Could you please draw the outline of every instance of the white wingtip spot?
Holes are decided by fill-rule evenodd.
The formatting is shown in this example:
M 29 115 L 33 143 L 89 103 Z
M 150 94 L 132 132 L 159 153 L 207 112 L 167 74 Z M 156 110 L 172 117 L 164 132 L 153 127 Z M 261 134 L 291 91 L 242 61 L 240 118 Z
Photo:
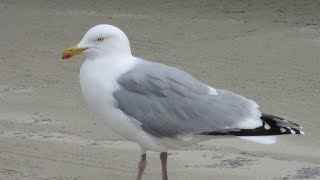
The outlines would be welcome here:
M 306 133 L 304 131 L 300 131 L 300 134 L 304 135 Z
M 267 123 L 265 123 L 264 128 L 268 130 L 271 129 L 270 125 Z
M 283 133 L 287 131 L 283 128 L 280 128 L 280 131 Z
M 212 88 L 213 87 L 208 86 L 209 90 L 209 94 L 212 95 L 217 95 L 217 93 L 216 89 Z
M 296 132 L 290 127 L 287 128 L 289 129 L 291 134 L 296 134 Z

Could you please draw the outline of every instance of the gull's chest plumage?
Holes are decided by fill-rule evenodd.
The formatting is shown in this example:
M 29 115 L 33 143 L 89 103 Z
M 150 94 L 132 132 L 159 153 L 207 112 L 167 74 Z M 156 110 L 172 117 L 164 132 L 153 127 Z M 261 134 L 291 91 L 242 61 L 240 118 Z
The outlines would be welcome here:
M 80 81 L 81 89 L 86 101 L 93 110 L 99 113 L 104 112 L 114 106 L 114 100 L 112 95 L 114 91 L 115 91 L 119 88 L 116 81 L 118 74 L 113 74 L 112 69 L 97 62 L 87 60 L 82 64 L 80 71 Z M 104 108 L 108 106 L 109 108 Z
M 122 74 L 127 71 L 131 67 L 129 65 L 120 63 L 113 63 L 106 61 L 98 61 L 86 60 L 81 67 L 80 72 L 80 82 L 82 93 L 90 108 L 102 116 L 109 126 L 122 136 L 130 136 L 125 133 L 127 128 L 126 126 L 130 125 L 129 120 L 116 106 L 115 100 L 113 97 L 113 93 L 120 87 L 117 83 L 117 78 Z
M 113 93 L 120 88 L 117 82 L 118 78 L 132 68 L 136 62 L 131 58 L 119 58 L 120 60 L 117 58 L 109 58 L 111 59 L 92 60 L 88 59 L 82 64 L 79 77 L 80 77 L 81 90 L 87 102 L 92 109 L 100 114 L 106 116 L 112 113 L 107 111 L 114 111 L 116 103 L 114 98 Z M 123 59 L 128 59 L 124 61 Z
M 153 144 L 149 136 L 142 132 L 138 124 L 132 119 L 128 118 L 122 111 L 117 108 L 115 99 L 112 94 L 120 88 L 117 82 L 118 78 L 132 68 L 136 62 L 134 61 L 113 63 L 103 62 L 97 62 L 86 60 L 81 67 L 80 72 L 80 79 L 81 89 L 84 97 L 91 109 L 103 116 L 109 127 L 110 127 L 120 135 L 132 141 L 138 142 L 140 144 L 149 143 L 144 146 L 158 146 Z

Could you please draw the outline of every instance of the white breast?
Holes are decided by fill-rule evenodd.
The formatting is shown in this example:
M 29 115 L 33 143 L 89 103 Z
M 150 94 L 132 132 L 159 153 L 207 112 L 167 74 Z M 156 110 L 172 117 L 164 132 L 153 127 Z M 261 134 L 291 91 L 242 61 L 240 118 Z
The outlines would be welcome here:
M 116 107 L 116 103 L 113 97 L 113 93 L 119 88 L 117 81 L 118 77 L 125 73 L 133 67 L 139 60 L 133 57 L 129 58 L 123 59 L 101 60 L 93 60 L 87 59 L 81 67 L 80 72 L 80 79 L 81 89 L 86 101 L 92 110 L 103 116 L 109 127 L 110 127 L 116 132 L 120 135 L 131 141 L 134 141 L 147 148 L 156 150 L 161 148 L 154 142 L 154 138 L 148 135 L 142 131 L 138 123 L 139 122 L 129 118 L 120 110 Z
M 96 112 L 105 116 L 110 114 L 114 109 L 115 101 L 113 97 L 113 93 L 120 87 L 117 83 L 117 79 L 121 74 L 125 73 L 132 68 L 137 61 L 133 57 L 129 58 L 100 59 L 93 60 L 87 59 L 82 65 L 80 71 L 80 79 L 81 89 L 86 101 L 92 109 Z

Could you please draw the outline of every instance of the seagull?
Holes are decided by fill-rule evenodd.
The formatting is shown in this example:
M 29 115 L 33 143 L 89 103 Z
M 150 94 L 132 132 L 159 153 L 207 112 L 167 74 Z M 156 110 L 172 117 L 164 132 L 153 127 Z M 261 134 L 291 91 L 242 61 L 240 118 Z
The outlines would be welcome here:
M 145 60 L 132 55 L 128 38 L 124 32 L 115 26 L 104 24 L 92 26 L 77 45 L 66 49 L 62 53 L 62 59 L 67 59 L 84 52 L 86 58 L 80 69 L 80 82 L 83 95 L 90 108 L 101 115 L 109 126 L 117 133 L 130 141 L 136 142 L 140 147 L 141 153 L 136 180 L 141 180 L 147 162 L 146 155 L 147 151 L 154 151 L 160 153 L 162 173 L 162 180 L 168 180 L 167 169 L 167 152 L 171 149 L 176 149 L 202 141 L 211 139 L 215 137 L 228 137 L 232 136 L 262 144 L 271 144 L 276 142 L 276 135 L 293 134 L 304 134 L 299 125 L 277 116 L 261 113 L 257 103 L 240 95 L 227 90 L 217 89 L 198 80 L 186 72 L 182 70 L 159 63 Z

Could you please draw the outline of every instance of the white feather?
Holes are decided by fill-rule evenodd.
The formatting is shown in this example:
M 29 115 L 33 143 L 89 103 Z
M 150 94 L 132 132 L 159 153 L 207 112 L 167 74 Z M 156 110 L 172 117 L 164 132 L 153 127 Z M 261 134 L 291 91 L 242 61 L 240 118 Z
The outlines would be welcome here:
M 213 95 L 217 95 L 218 94 L 216 89 L 212 87 L 208 86 L 209 90 L 209 94 Z
M 276 136 L 238 136 L 238 138 L 250 141 L 261 144 L 274 144 L 276 141 Z

